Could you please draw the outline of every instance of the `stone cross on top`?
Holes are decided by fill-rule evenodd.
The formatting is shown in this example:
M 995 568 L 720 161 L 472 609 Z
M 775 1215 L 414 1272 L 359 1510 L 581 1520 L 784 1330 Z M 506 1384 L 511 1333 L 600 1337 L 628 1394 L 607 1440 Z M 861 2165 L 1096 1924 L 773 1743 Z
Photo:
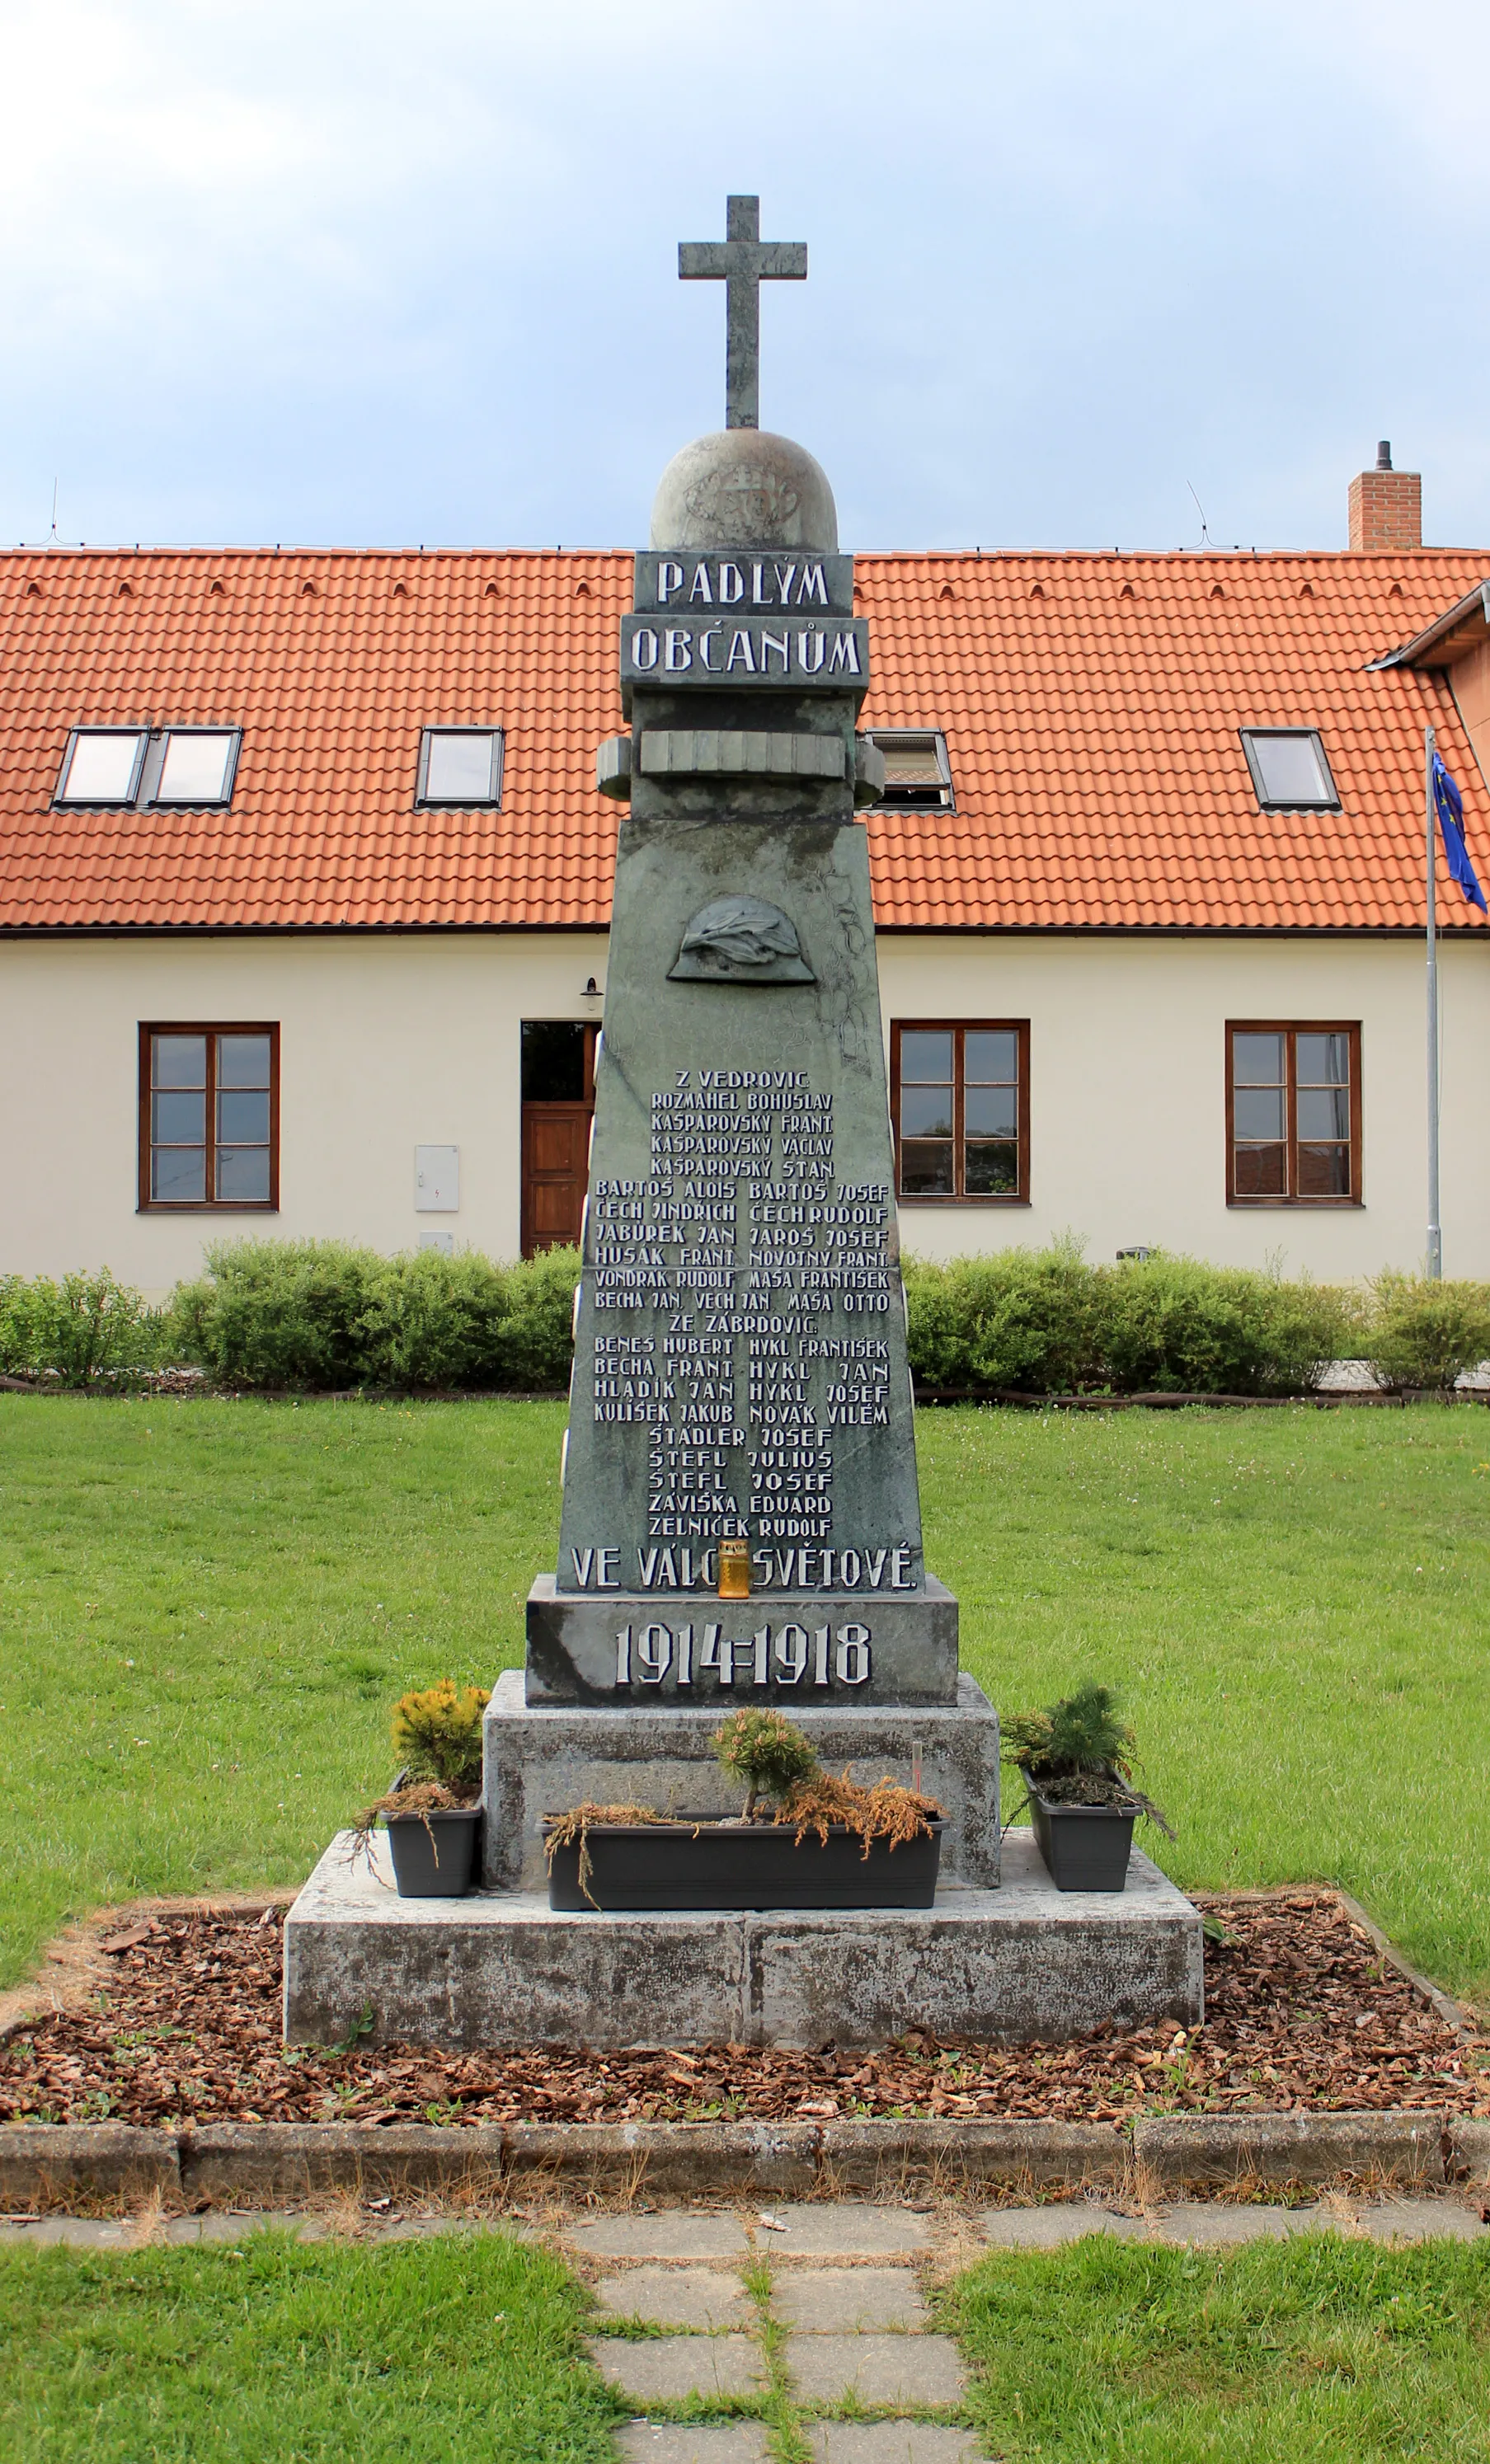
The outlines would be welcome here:
M 758 196 L 729 196 L 726 205 L 725 242 L 679 243 L 678 264 L 679 279 L 723 279 L 726 283 L 726 429 L 759 428 L 759 283 L 766 279 L 805 279 L 808 271 L 806 243 L 763 243 L 760 239 L 760 202 Z

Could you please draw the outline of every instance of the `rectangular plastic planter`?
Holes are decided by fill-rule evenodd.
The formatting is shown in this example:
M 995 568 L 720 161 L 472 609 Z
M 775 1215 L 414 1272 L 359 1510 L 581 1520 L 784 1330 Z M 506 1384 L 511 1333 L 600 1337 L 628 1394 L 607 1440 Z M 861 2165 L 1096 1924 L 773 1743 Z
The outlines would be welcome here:
M 477 1859 L 480 1809 L 472 1808 L 385 1817 L 395 1880 L 399 1896 L 451 1898 L 464 1896 L 470 1891 Z
M 785 1824 L 692 1827 L 682 1821 L 667 1825 L 595 1824 L 589 1831 L 589 1897 L 580 1888 L 578 1841 L 556 1848 L 549 1871 L 549 1906 L 556 1911 L 614 1910 L 697 1910 L 929 1907 L 934 1903 L 943 1825 L 892 1848 L 883 1838 L 872 1841 L 867 1859 L 859 1835 L 834 1826 L 825 1843 L 811 1832 L 799 1842 Z
M 1063 1891 L 1121 1892 L 1124 1889 L 1136 1813 L 1114 1807 L 1051 1803 L 1040 1794 L 1033 1782 L 1027 1782 L 1034 1838 L 1056 1889 Z

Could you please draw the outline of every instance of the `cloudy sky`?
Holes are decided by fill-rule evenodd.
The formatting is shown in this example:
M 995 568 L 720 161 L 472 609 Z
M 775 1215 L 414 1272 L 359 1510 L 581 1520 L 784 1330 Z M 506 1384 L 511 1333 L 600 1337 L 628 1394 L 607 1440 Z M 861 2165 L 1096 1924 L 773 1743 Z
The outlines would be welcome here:
M 0 175 L 0 538 L 43 539 L 78 540 L 618 543 L 642 538 L 655 477 L 677 446 L 723 417 L 723 297 L 676 280 L 676 241 L 722 234 L 725 190 L 760 190 L 764 235 L 810 242 L 812 279 L 765 293 L 762 422 L 801 438 L 830 470 L 847 547 L 1194 544 L 1202 529 L 1222 545 L 1341 546 L 1347 479 L 1390 436 L 1399 467 L 1421 468 L 1429 539 L 1490 542 L 1490 13 L 1479 0 L 3 0 L 0 64 L 10 102 Z

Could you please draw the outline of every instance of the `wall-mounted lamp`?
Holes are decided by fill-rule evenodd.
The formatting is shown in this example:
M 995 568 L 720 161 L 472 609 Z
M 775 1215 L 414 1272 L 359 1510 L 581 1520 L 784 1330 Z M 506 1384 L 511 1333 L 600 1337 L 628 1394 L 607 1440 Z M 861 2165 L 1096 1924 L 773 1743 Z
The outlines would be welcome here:
M 594 977 L 590 976 L 587 980 L 584 990 L 584 998 L 599 998 L 599 988 Z

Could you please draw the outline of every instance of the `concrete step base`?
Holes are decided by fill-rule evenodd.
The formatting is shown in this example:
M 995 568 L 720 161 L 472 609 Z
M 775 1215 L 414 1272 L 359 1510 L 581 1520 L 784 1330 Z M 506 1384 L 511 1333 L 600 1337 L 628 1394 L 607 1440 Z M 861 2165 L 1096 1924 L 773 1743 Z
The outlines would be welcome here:
M 1001 1888 L 947 1886 L 930 1910 L 556 1914 L 539 1893 L 482 1892 L 457 1901 L 405 1900 L 350 1856 L 351 1833 L 334 1840 L 289 1913 L 284 1938 L 286 2039 L 336 2043 L 370 2007 L 375 2039 L 462 2049 L 515 2043 L 614 2048 L 727 2042 L 802 2047 L 883 2044 L 914 2025 L 985 2041 L 1061 2040 L 1108 2022 L 1123 2029 L 1166 2017 L 1190 2027 L 1203 2016 L 1202 1932 L 1199 1912 L 1136 1850 L 1123 1894 L 1057 1893 L 1027 1830 L 1008 1834 Z M 381 1837 L 376 1848 L 381 1875 L 390 1870 Z

